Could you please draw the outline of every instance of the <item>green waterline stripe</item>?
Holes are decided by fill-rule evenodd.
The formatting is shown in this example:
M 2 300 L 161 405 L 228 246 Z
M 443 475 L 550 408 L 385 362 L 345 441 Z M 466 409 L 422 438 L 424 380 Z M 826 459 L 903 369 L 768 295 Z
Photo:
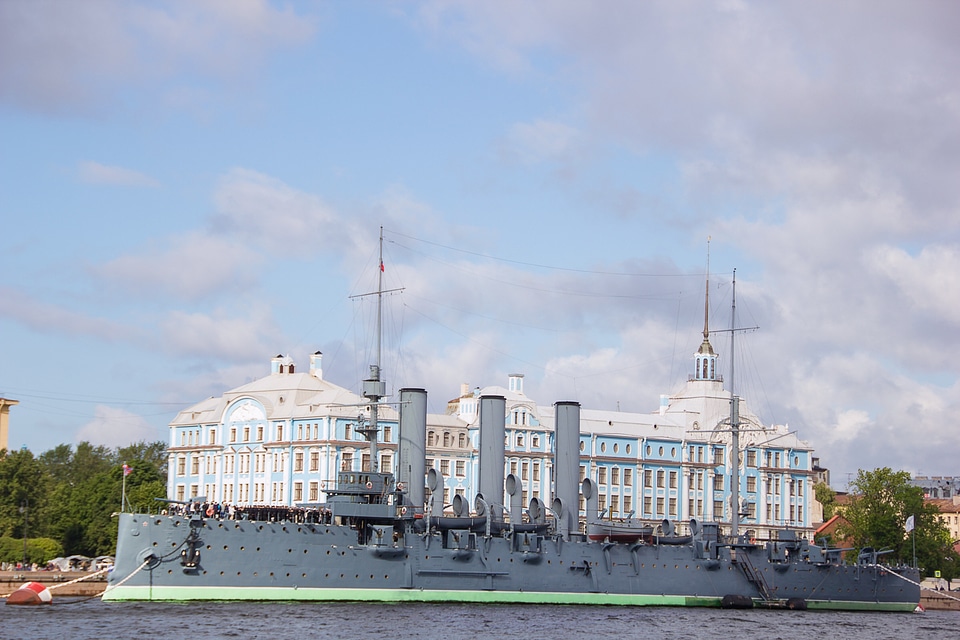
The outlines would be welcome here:
M 202 600 L 269 601 L 417 602 L 499 604 L 564 604 L 648 606 L 719 607 L 722 598 L 694 596 L 647 594 L 622 594 L 567 592 L 425 590 L 415 589 L 340 589 L 273 587 L 158 587 L 122 585 L 103 594 L 103 601 L 179 601 Z M 807 600 L 807 608 L 818 610 L 840 610 L 912 612 L 917 603 Z

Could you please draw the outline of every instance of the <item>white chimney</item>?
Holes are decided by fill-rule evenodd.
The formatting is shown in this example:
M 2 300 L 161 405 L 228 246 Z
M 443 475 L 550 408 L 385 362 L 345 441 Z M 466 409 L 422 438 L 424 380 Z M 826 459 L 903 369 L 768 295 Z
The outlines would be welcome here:
M 322 369 L 322 352 L 318 351 L 310 355 L 310 366 L 309 373 L 319 379 L 323 380 Z

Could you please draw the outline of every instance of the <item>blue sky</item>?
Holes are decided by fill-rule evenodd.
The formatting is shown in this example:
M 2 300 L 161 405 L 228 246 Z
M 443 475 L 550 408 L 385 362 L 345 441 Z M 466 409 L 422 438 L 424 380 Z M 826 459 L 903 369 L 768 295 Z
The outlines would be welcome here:
M 787 423 L 815 448 L 839 487 L 859 468 L 889 467 L 928 474 L 957 474 L 958 359 L 953 351 L 960 323 L 960 83 L 959 8 L 944 2 L 611 2 L 331 2 L 9 2 L 0 3 L 0 207 L 4 223 L 0 291 L 0 394 L 21 401 L 12 411 L 10 445 L 39 452 L 81 439 L 112 446 L 163 438 L 176 410 L 266 374 L 271 356 L 285 353 L 305 367 L 309 352 L 323 350 L 325 377 L 356 390 L 372 357 L 370 299 L 350 299 L 375 287 L 378 233 L 384 227 L 385 286 L 404 290 L 386 299 L 385 371 L 390 389 L 426 387 L 432 412 L 441 412 L 460 387 L 504 384 L 509 373 L 525 373 L 527 393 L 541 404 L 575 399 L 588 408 L 650 411 L 684 383 L 701 337 L 707 238 L 711 238 L 711 325 L 728 328 L 732 271 L 737 268 L 738 324 L 760 328 L 739 339 L 736 388 L 767 423 Z M 729 368 L 727 337 L 712 339 Z

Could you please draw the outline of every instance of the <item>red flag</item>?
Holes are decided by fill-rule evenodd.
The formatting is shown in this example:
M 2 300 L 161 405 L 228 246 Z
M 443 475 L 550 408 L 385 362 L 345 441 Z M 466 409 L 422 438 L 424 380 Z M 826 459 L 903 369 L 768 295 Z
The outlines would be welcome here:
M 383 272 L 384 272 L 384 265 L 382 261 L 380 263 L 380 271 Z
M 122 468 L 123 470 L 123 475 L 126 476 L 132 473 L 133 469 L 132 467 L 127 465 L 124 463 Z

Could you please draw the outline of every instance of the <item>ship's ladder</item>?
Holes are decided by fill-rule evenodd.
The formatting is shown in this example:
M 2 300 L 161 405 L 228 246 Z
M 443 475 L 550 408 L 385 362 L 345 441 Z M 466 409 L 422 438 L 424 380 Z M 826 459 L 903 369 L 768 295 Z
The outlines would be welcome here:
M 765 603 L 770 603 L 776 600 L 771 593 L 770 589 L 761 572 L 754 566 L 747 553 L 739 553 L 734 556 L 734 561 L 742 570 L 747 579 L 757 586 Z

